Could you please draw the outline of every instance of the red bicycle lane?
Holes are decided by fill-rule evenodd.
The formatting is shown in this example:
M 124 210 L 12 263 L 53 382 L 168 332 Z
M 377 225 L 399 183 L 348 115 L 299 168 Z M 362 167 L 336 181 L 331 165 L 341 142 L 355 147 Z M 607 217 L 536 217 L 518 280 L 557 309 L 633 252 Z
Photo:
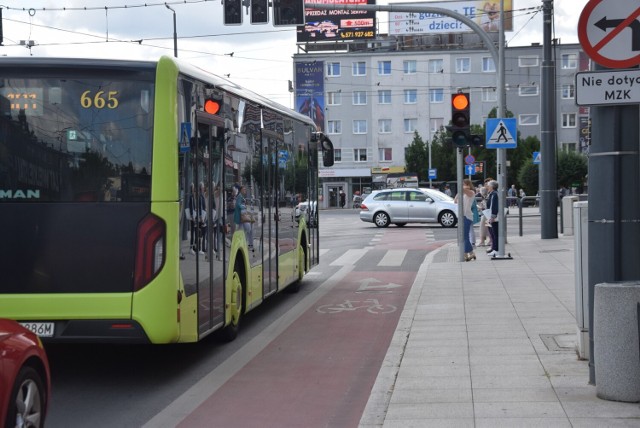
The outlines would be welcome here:
M 415 266 L 415 271 L 378 271 L 372 272 L 352 271 L 249 362 L 181 422 L 179 426 L 242 427 L 357 427 L 397 325 L 398 321 L 419 266 Z

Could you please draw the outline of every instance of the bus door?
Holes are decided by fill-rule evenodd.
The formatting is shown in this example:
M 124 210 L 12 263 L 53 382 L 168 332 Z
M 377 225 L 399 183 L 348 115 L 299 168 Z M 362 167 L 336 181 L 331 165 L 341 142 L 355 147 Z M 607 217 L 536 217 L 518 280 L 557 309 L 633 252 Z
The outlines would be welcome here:
M 223 163 L 222 150 L 224 139 L 224 121 L 216 116 L 197 111 L 187 164 L 184 169 L 185 179 L 188 184 L 185 202 L 186 211 L 191 211 L 185 214 L 189 223 L 188 232 L 188 241 L 182 246 L 181 257 L 181 267 L 187 295 L 194 292 L 198 293 L 198 332 L 200 336 L 224 322 L 224 282 L 227 256 L 221 227 L 223 214 L 225 210 L 223 192 Z
M 279 195 L 278 186 L 278 155 L 277 151 L 279 134 L 263 128 L 262 133 L 263 152 L 266 156 L 267 161 L 263 163 L 262 171 L 264 184 L 262 197 L 263 215 L 262 221 L 263 261 L 263 296 L 265 297 L 277 291 L 278 283 L 278 217 L 280 216 L 278 204 Z

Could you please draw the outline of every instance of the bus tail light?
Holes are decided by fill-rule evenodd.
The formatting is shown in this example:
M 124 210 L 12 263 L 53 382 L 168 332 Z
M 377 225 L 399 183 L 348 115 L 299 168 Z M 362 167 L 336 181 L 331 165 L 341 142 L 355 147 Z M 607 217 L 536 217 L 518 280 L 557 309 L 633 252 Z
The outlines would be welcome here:
M 160 271 L 165 261 L 165 250 L 166 228 L 164 221 L 153 214 L 149 214 L 138 224 L 134 281 L 134 291 L 138 291 L 148 284 Z

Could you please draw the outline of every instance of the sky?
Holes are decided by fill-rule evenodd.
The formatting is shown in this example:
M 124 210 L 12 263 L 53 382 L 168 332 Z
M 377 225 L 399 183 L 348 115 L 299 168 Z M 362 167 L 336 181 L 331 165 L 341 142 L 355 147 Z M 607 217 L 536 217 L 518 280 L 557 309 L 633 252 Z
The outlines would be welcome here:
M 46 0 L 0 0 L 2 10 L 4 39 L 0 54 L 6 56 L 75 57 L 102 57 L 132 59 L 156 59 L 163 55 L 173 55 L 173 13 L 166 5 L 175 10 L 178 41 L 178 57 L 237 83 L 288 107 L 293 107 L 293 95 L 288 90 L 289 81 L 293 81 L 293 54 L 297 52 L 295 27 L 275 27 L 271 24 L 251 25 L 246 14 L 241 26 L 223 26 L 222 0 L 182 0 L 178 1 L 132 0 Z M 507 46 L 523 46 L 542 41 L 543 27 L 542 12 L 534 9 L 542 6 L 542 0 L 512 0 L 514 12 L 514 31 L 505 33 Z M 578 43 L 577 28 L 579 16 L 588 0 L 554 0 L 554 37 L 564 44 Z M 388 20 L 387 12 L 378 12 L 379 28 L 384 29 Z M 395 3 L 397 0 L 378 0 L 378 5 Z M 398 0 L 405 4 L 409 0 Z

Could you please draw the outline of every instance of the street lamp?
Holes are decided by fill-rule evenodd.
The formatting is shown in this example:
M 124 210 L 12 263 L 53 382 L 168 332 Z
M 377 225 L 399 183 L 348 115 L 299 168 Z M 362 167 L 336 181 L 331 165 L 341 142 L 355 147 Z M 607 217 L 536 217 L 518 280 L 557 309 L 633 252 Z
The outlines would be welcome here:
M 176 14 L 175 10 L 166 3 L 165 4 L 166 8 L 173 12 L 173 25 L 174 33 L 173 31 L 174 47 L 174 57 L 178 57 L 177 43 L 177 39 L 176 18 Z

